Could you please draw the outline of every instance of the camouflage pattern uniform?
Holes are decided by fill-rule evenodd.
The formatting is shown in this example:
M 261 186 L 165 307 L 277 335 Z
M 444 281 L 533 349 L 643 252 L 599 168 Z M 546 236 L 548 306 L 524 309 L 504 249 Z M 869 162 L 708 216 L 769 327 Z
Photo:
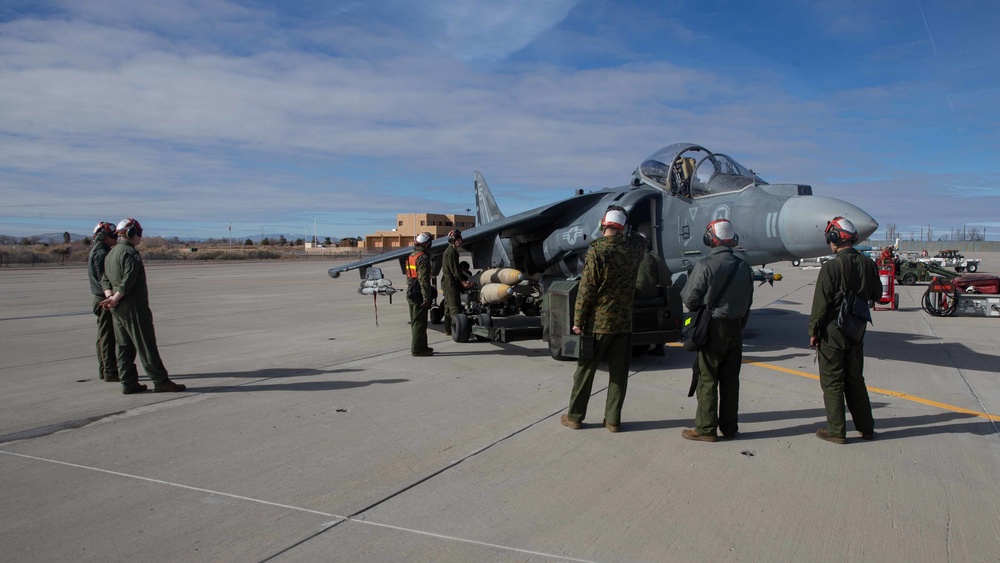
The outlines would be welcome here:
M 97 355 L 99 362 L 99 378 L 108 382 L 119 382 L 116 353 L 116 344 L 112 311 L 99 305 L 106 298 L 101 282 L 105 272 L 105 259 L 111 248 L 104 240 L 95 241 L 89 254 L 88 273 L 91 291 L 93 295 L 93 312 L 97 318 L 98 334 L 96 344 Z
M 808 329 L 810 336 L 817 336 L 820 340 L 818 355 L 820 381 L 823 392 L 830 436 L 837 438 L 846 438 L 845 400 L 856 429 L 863 434 L 873 434 L 875 425 L 863 373 L 864 363 L 863 341 L 857 344 L 852 343 L 836 325 L 840 303 L 846 290 L 852 288 L 861 298 L 873 301 L 881 298 L 883 288 L 875 263 L 852 247 L 839 249 L 836 258 L 823 264 L 817 279 Z
M 715 436 L 717 429 L 726 437 L 734 437 L 738 429 L 739 391 L 739 376 L 742 360 L 742 331 L 749 317 L 753 294 L 753 273 L 750 266 L 735 256 L 731 247 L 721 245 L 713 248 L 707 256 L 695 264 L 681 295 L 683 301 L 688 310 L 693 311 L 705 306 L 714 299 L 716 306 L 712 311 L 708 341 L 698 354 L 697 361 L 699 372 L 696 394 L 698 402 L 695 418 L 695 429 L 699 434 Z M 738 268 L 722 297 L 716 296 L 734 266 Z
M 432 299 L 432 287 L 430 281 L 430 272 L 431 268 L 430 259 L 425 250 L 416 247 L 409 257 L 411 261 L 415 260 L 415 277 L 409 278 L 408 283 L 418 283 L 424 302 L 416 302 L 408 298 L 411 323 L 411 355 L 426 355 L 429 350 L 427 337 L 428 317 L 428 309 L 422 305 Z
M 607 359 L 609 366 L 609 382 L 605 412 L 605 423 L 619 426 L 626 392 L 631 359 L 630 340 L 636 277 L 640 261 L 647 245 L 640 237 L 627 237 L 619 233 L 598 238 L 591 243 L 587 255 L 577 297 L 573 324 L 580 327 L 584 334 L 593 334 L 595 339 L 595 352 L 592 358 L 578 360 L 567 418 L 579 424 L 585 417 L 596 370 L 602 360 Z
M 138 372 L 134 363 L 137 353 L 146 373 L 157 386 L 170 383 L 167 372 L 158 353 L 152 314 L 149 307 L 147 282 L 143 263 L 139 251 L 127 239 L 121 238 L 109 253 L 105 261 L 105 273 L 102 283 L 103 288 L 120 293 L 124 296 L 115 308 L 111 310 L 114 321 L 117 350 L 118 373 L 124 388 L 131 389 L 138 386 Z
M 444 307 L 444 328 L 446 336 L 451 334 L 453 316 L 462 312 L 460 304 L 460 295 L 462 278 L 459 267 L 458 250 L 450 243 L 443 255 L 441 288 L 443 293 Z

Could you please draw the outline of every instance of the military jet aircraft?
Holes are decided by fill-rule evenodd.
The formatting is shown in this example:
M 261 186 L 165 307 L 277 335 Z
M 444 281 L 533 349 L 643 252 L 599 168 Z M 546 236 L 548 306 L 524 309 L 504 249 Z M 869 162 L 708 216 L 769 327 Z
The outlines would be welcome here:
M 631 228 L 647 235 L 654 249 L 674 273 L 687 271 L 711 250 L 701 240 L 708 223 L 721 217 L 731 220 L 740 238 L 736 253 L 751 265 L 761 265 L 829 254 L 824 234 L 826 223 L 838 215 L 853 221 L 862 241 L 877 229 L 877 222 L 862 209 L 841 200 L 812 195 L 812 187 L 804 184 L 769 184 L 731 157 L 694 144 L 680 142 L 657 151 L 638 166 L 629 185 L 587 192 L 579 189 L 572 198 L 507 217 L 500 210 L 481 172 L 474 172 L 477 226 L 463 232 L 463 249 L 471 253 L 474 268 L 512 267 L 539 281 L 544 288 L 556 281 L 576 278 L 582 273 L 584 256 L 591 241 L 601 235 L 600 220 L 610 204 L 626 208 Z M 368 266 L 397 259 L 403 269 L 411 248 L 404 248 L 328 270 L 335 279 L 344 271 L 359 269 L 363 279 Z M 440 256 L 448 242 L 441 238 L 431 243 L 430 253 L 435 259 L 435 275 L 439 270 Z

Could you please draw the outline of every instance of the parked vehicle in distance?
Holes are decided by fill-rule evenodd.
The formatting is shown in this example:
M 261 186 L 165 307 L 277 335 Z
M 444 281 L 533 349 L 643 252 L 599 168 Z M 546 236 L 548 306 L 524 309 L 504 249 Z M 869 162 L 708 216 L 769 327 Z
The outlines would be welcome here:
M 931 258 L 919 258 L 918 261 L 936 265 L 946 268 L 952 268 L 957 272 L 962 272 L 967 271 L 971 273 L 977 272 L 981 261 L 978 259 L 967 259 L 957 250 L 943 250 Z
M 804 258 L 794 259 L 790 262 L 793 267 L 797 267 L 803 264 L 811 265 L 821 265 L 830 260 L 833 260 L 836 256 L 836 254 L 832 254 L 823 256 L 811 258 Z

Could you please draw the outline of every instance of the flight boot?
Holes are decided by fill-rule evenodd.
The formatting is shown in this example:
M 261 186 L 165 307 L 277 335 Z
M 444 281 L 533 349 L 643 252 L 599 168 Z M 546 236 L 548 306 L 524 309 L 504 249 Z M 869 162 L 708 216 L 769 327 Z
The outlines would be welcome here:
M 154 392 L 158 393 L 167 392 L 180 392 L 186 389 L 185 385 L 176 383 L 168 379 L 162 382 L 156 383 L 154 386 Z

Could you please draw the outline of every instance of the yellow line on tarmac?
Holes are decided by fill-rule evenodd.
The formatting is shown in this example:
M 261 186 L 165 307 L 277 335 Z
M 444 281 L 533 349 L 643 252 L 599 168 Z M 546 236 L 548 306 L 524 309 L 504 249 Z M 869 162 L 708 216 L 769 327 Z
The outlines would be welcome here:
M 1000 416 L 971 410 L 911 395 L 905 393 L 868 386 L 868 390 L 872 392 L 887 395 L 938 408 L 958 413 L 967 414 L 987 419 L 993 421 L 1000 421 Z M 791 374 L 816 380 L 820 379 L 817 375 L 756 361 L 744 361 L 744 363 Z

